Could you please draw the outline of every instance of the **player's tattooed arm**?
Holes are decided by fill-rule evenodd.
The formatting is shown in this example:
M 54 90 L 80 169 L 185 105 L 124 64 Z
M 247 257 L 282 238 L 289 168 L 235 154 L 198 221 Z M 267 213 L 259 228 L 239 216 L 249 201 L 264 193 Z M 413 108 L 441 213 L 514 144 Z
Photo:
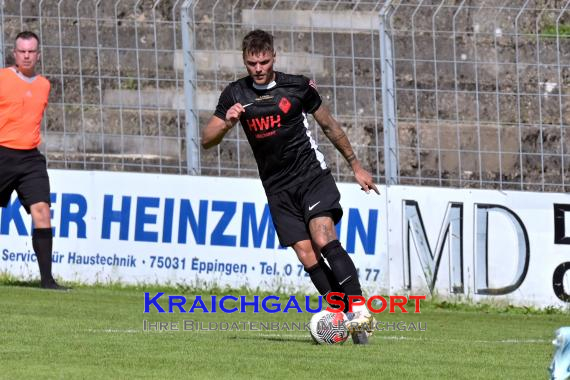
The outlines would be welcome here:
M 322 104 L 317 111 L 313 115 L 315 119 L 321 127 L 324 133 L 335 147 L 343 156 L 351 166 L 354 172 L 355 178 L 360 185 L 362 190 L 368 194 L 370 190 L 374 190 L 379 195 L 379 191 L 373 181 L 372 175 L 362 167 L 353 150 L 348 138 L 342 129 L 339 122 L 333 117 L 327 107 Z
M 317 111 L 313 115 L 316 120 L 327 137 L 335 147 L 343 156 L 351 166 L 354 169 L 356 165 L 361 166 L 346 135 L 342 129 L 339 122 L 332 116 L 327 106 L 321 105 Z

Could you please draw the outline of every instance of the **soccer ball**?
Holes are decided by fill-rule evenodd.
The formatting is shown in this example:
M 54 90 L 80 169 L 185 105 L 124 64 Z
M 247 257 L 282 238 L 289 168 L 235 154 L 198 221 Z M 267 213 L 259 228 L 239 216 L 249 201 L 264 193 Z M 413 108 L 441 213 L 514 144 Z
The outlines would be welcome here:
M 347 318 L 346 314 L 342 312 L 335 313 L 323 310 L 312 316 L 309 327 L 311 336 L 316 343 L 321 344 L 336 344 L 343 343 L 349 338 L 349 333 L 345 325 Z

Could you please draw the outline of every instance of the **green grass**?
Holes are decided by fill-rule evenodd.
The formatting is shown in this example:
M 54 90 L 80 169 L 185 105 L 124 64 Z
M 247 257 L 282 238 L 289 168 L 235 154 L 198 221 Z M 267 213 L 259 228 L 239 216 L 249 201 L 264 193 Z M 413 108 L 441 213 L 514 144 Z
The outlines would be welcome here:
M 0 379 L 28 379 L 40 376 L 47 379 L 172 379 L 245 378 L 303 379 L 321 377 L 326 374 L 341 378 L 422 379 L 544 379 L 553 353 L 552 341 L 555 329 L 569 323 L 568 312 L 538 310 L 486 305 L 461 305 L 440 301 L 423 302 L 421 314 L 379 314 L 376 318 L 384 322 L 420 322 L 427 324 L 427 331 L 377 331 L 368 346 L 355 346 L 350 342 L 337 346 L 320 346 L 313 344 L 307 331 L 173 331 L 169 332 L 143 331 L 143 320 L 178 322 L 181 329 L 184 319 L 207 322 L 307 322 L 311 314 L 284 313 L 234 314 L 215 313 L 173 314 L 143 313 L 145 290 L 154 295 L 158 289 L 169 295 L 185 295 L 190 300 L 193 294 L 228 294 L 222 290 L 198 292 L 194 289 L 109 286 L 78 286 L 69 292 L 45 291 L 21 282 L 0 279 Z M 233 291 L 236 296 L 245 292 Z
M 548 25 L 543 28 L 542 32 L 542 36 L 545 37 L 554 37 L 558 36 L 561 38 L 569 38 L 570 36 L 570 24 L 560 24 L 557 29 L 556 25 Z

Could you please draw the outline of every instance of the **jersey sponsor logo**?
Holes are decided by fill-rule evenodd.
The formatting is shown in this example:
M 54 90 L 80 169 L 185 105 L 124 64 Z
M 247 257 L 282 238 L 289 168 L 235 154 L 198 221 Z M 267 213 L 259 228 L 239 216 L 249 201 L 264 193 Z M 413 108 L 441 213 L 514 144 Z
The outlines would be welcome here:
M 258 132 L 265 131 L 272 129 L 278 128 L 282 125 L 280 123 L 281 119 L 280 115 L 271 115 L 269 116 L 259 117 L 248 119 L 246 121 L 250 131 L 254 132 Z
M 259 133 L 255 135 L 256 140 L 257 139 L 260 139 L 268 137 L 275 135 L 276 135 L 276 131 L 274 130 L 272 131 L 271 131 L 263 133 Z
M 291 103 L 290 102 L 287 98 L 283 97 L 280 101 L 278 107 L 286 114 L 288 113 L 291 107 Z
M 255 100 L 256 102 L 261 101 L 265 101 L 273 99 L 275 97 L 272 95 L 262 95 L 264 96 L 257 97 Z

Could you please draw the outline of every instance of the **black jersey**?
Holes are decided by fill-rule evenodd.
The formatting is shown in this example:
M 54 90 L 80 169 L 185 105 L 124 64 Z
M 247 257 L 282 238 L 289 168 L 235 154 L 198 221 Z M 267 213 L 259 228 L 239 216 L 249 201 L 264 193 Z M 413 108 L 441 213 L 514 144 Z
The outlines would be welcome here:
M 318 109 L 322 101 L 312 81 L 301 75 L 291 75 L 275 71 L 275 80 L 266 86 L 255 85 L 251 77 L 244 77 L 228 85 L 221 94 L 215 113 L 216 116 L 224 120 L 228 109 L 238 102 L 246 108 L 240 118 L 240 122 L 250 144 L 258 166 L 259 174 L 266 192 L 274 193 L 299 183 L 308 177 L 328 169 L 323 156 L 312 137 L 308 127 L 307 113 L 313 113 Z

